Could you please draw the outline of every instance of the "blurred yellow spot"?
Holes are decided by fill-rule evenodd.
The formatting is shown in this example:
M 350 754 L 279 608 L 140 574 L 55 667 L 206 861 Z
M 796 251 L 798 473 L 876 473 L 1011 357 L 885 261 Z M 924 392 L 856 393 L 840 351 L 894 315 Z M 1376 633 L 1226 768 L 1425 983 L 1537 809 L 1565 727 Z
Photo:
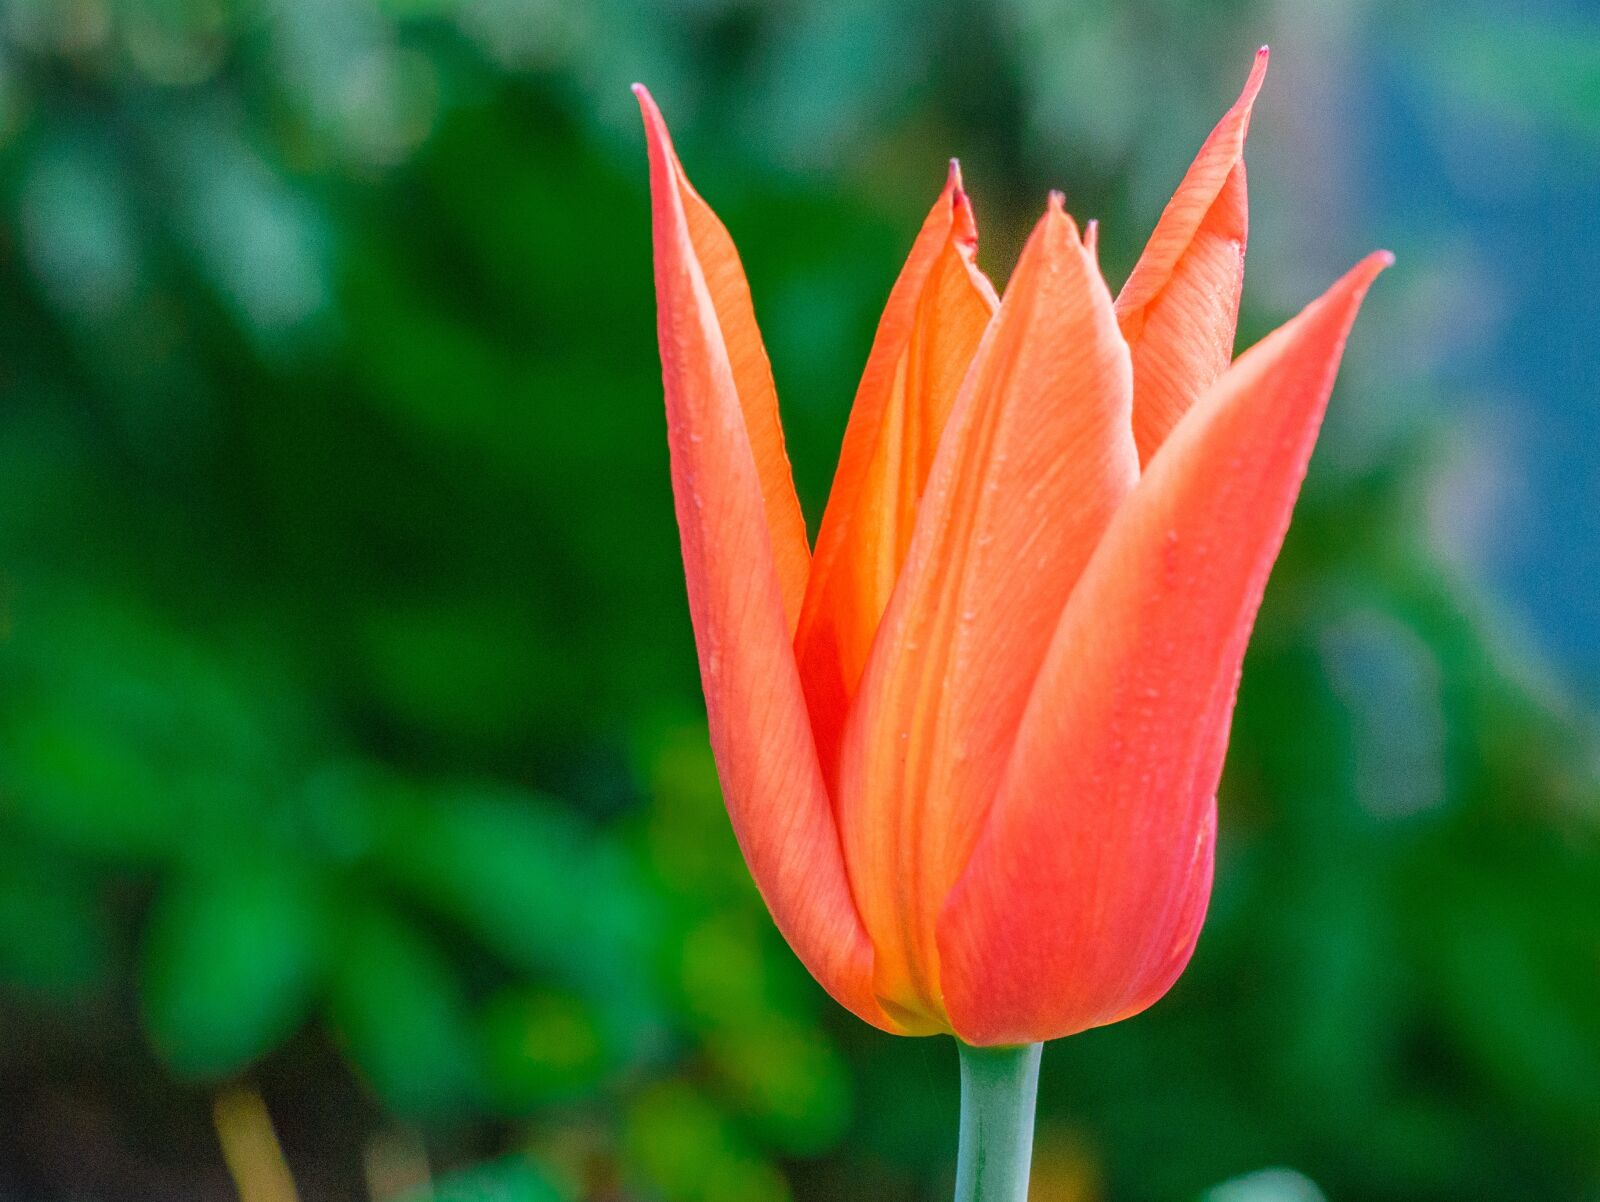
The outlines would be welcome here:
M 1103 1184 L 1097 1160 L 1081 1132 L 1070 1126 L 1055 1125 L 1040 1130 L 1036 1138 L 1029 1194 L 1029 1202 L 1097 1202 L 1104 1197 Z
M 299 1202 L 298 1194 L 263 1099 L 253 1088 L 231 1087 L 221 1092 L 214 1101 L 213 1117 L 224 1159 L 238 1190 L 241 1202 Z

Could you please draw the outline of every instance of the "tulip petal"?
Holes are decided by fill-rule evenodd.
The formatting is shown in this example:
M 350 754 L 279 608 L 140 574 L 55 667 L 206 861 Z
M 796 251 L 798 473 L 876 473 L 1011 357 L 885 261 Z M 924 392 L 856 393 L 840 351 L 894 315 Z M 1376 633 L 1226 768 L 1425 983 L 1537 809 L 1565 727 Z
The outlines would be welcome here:
M 909 547 L 917 509 L 951 406 L 999 300 L 975 263 L 977 233 L 972 210 L 953 160 L 948 182 L 921 229 L 889 297 L 852 410 L 820 532 L 796 643 L 819 749 L 828 776 L 835 776 L 839 736 L 876 630 Z
M 710 299 L 717 329 L 726 352 L 756 465 L 790 630 L 797 625 L 808 578 L 810 556 L 804 517 L 793 485 L 770 365 L 756 321 L 749 289 L 735 246 L 722 223 L 690 184 L 677 157 L 661 113 L 646 89 L 635 87 L 645 121 L 651 153 L 653 194 L 657 225 L 669 200 L 681 217 L 684 252 L 695 260 Z
M 1112 523 L 1067 605 L 1023 717 L 1009 764 L 980 839 L 939 923 L 947 1013 L 960 1037 L 977 1044 L 1007 1044 L 1059 1037 L 1135 1014 L 1164 994 L 1189 959 L 1209 895 L 1217 788 L 1244 648 L 1313 447 L 1347 334 L 1368 285 L 1391 259 L 1375 253 L 1298 316 L 1241 357 L 1178 425 Z
M 1223 373 L 1231 360 L 1243 278 L 1247 228 L 1247 192 L 1243 153 L 1252 107 L 1265 75 L 1269 53 L 1262 47 L 1240 97 L 1211 133 L 1167 206 L 1145 250 L 1115 302 L 1119 323 L 1132 352 L 1135 382 L 1134 433 L 1144 465 L 1192 403 Z
M 762 462 L 762 447 L 781 456 L 781 434 L 763 443 L 752 419 L 752 397 L 740 389 L 758 338 L 744 306 L 729 301 L 728 275 L 738 267 L 719 239 L 706 237 L 708 210 L 694 207 L 655 105 L 642 87 L 637 89 L 649 134 L 659 332 L 675 503 L 713 749 L 732 825 L 754 879 L 781 931 L 809 970 L 837 1000 L 871 1024 L 897 1030 L 872 996 L 873 953 L 852 899 L 830 801 L 816 755 L 792 644 L 770 487 L 773 461 Z
M 1104 282 L 1056 195 L 1029 242 L 952 411 L 916 519 L 909 553 L 878 632 L 845 733 L 837 798 L 845 854 L 857 903 L 875 948 L 877 989 L 887 1011 L 913 1030 L 948 1029 L 939 992 L 935 924 L 944 897 L 960 870 L 996 783 L 1031 684 L 1067 598 L 1112 514 L 1138 480 L 1137 456 L 1130 432 L 1131 370 Z

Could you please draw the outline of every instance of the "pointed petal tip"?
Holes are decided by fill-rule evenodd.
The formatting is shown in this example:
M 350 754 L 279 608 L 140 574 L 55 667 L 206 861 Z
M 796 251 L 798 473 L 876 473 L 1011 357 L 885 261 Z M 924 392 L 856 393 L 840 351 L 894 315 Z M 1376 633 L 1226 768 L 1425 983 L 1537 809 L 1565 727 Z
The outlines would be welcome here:
M 977 236 L 976 220 L 970 196 L 965 189 L 959 160 L 953 156 L 949 161 L 947 180 L 940 202 L 948 205 L 953 223 L 953 234 L 959 242 L 966 246 L 970 252 L 975 251 Z
M 1259 93 L 1264 82 L 1268 67 L 1270 55 L 1269 46 L 1263 45 L 1256 51 L 1248 77 L 1239 99 L 1234 106 L 1235 110 L 1250 108 Z
M 1297 318 L 1287 325 L 1308 322 L 1331 322 L 1348 330 L 1375 279 L 1394 262 L 1394 256 L 1386 250 L 1377 250 L 1366 255 L 1338 278 L 1318 297 L 1309 303 Z
M 1084 247 L 1084 234 L 1071 214 L 1066 210 L 1064 192 L 1054 188 L 1048 194 L 1046 212 L 1040 220 L 1038 228 L 1059 231 L 1054 237 L 1065 237 L 1069 244 L 1080 248 Z
M 670 148 L 671 142 L 663 114 L 649 90 L 644 84 L 635 82 L 630 89 L 637 99 L 645 126 L 648 140 Z
M 1395 256 L 1389 250 L 1379 249 L 1368 254 L 1350 269 L 1340 281 L 1340 285 L 1357 291 L 1363 291 L 1384 271 L 1395 264 Z
M 948 169 L 945 191 L 953 208 L 959 210 L 970 207 L 958 158 L 953 157 L 948 160 Z
M 1033 237 L 1044 237 L 1051 246 L 1061 249 L 1071 247 L 1081 251 L 1085 248 L 1084 235 L 1077 223 L 1065 207 L 1065 194 L 1060 190 L 1052 190 L 1048 193 L 1046 210 L 1034 228 Z

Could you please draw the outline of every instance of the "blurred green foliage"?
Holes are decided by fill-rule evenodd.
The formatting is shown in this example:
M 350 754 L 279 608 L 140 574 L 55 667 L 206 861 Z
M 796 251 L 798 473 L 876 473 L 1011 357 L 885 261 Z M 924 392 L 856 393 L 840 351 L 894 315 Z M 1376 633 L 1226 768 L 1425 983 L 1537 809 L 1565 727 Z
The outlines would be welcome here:
M 0 13 L 0 537 L 7 637 L 0 655 L 0 1093 L 16 1121 L 0 1133 L 0 1197 L 99 1199 L 228 1196 L 206 1103 L 222 1082 L 259 1085 L 308 1197 L 366 1197 L 374 1141 L 419 1131 L 440 1177 L 416 1199 L 636 1198 L 675 1202 L 939 1197 L 952 1173 L 955 1061 L 945 1041 L 889 1041 L 823 999 L 771 929 L 727 831 L 705 742 L 663 458 L 642 158 L 625 83 L 647 77 L 673 118 L 686 160 L 742 245 L 782 390 L 801 493 L 815 516 L 875 313 L 948 152 L 962 150 L 984 211 L 987 262 L 1007 262 L 1044 183 L 1070 153 L 1074 203 L 1105 218 L 1107 262 L 1123 265 L 1259 39 L 1255 6 L 1007 1 L 984 7 L 860 0 L 842 6 L 543 0 L 127 0 L 15 0 Z M 1224 794 L 1224 836 L 1213 915 L 1190 974 L 1149 1016 L 1049 1049 L 1041 1110 L 1039 1197 L 1223 1200 L 1587 1197 L 1600 1190 L 1600 864 L 1594 731 L 1506 640 L 1478 595 L 1433 549 L 1427 508 L 1448 440 L 1413 422 L 1354 469 L 1316 469 L 1252 649 Z M 1477 90 L 1514 86 L 1492 44 L 1472 42 Z M 1548 80 L 1524 99 L 1573 111 L 1566 85 Z M 1352 363 L 1345 395 L 1395 386 Z

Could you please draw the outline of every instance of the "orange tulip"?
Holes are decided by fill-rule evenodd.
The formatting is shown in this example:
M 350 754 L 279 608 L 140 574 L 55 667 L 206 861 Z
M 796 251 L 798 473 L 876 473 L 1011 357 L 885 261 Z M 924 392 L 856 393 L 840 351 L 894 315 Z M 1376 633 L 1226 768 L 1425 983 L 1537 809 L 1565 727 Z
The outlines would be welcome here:
M 1231 363 L 1246 237 L 1245 132 L 1266 65 L 1263 51 L 1240 98 L 1207 139 L 1115 301 L 1097 267 L 1093 223 L 1082 234 L 1053 194 L 1000 300 L 975 263 L 975 217 L 954 165 L 891 293 L 858 391 L 814 554 L 792 484 L 772 379 L 743 272 L 728 233 L 687 180 L 655 103 L 637 87 L 648 135 L 661 353 L 675 501 L 712 744 L 733 828 L 758 887 L 794 951 L 832 996 L 864 1020 L 897 1034 L 953 1033 L 970 1045 L 1013 1045 L 1059 1037 L 1139 1013 L 1170 988 L 1193 951 L 1210 892 L 1218 783 L 1245 644 L 1311 453 L 1347 334 L 1365 290 L 1390 257 L 1372 254 L 1286 325 Z

